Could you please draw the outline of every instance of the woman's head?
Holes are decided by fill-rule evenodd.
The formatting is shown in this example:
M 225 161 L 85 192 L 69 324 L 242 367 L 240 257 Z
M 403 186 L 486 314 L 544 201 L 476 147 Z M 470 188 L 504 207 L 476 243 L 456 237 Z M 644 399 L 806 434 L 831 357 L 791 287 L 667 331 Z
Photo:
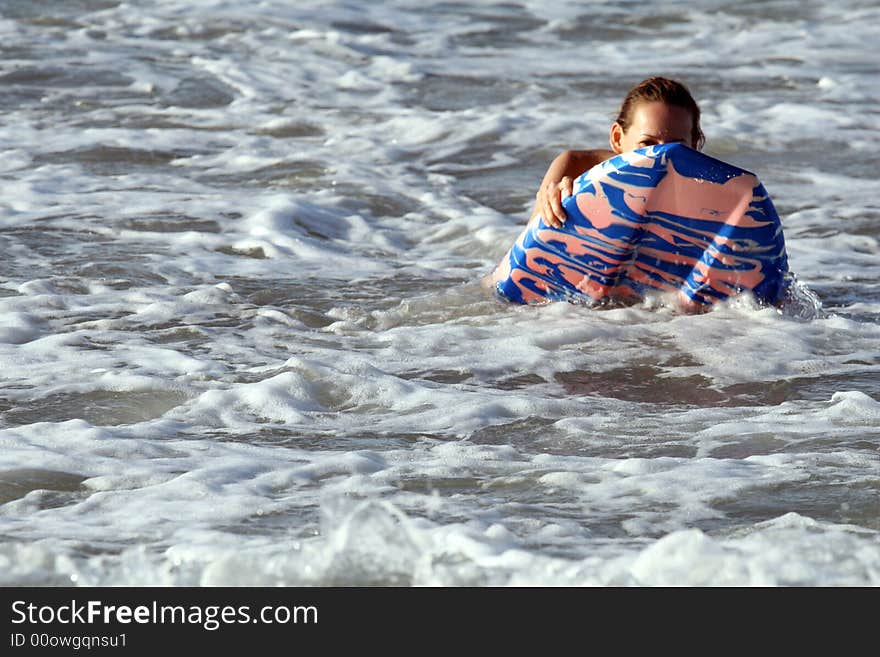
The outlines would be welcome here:
M 610 142 L 613 152 L 620 153 L 656 144 L 680 142 L 697 149 L 703 146 L 705 138 L 700 127 L 700 109 L 687 88 L 679 82 L 664 77 L 651 77 L 641 82 L 630 90 L 623 101 L 617 118 L 610 131 Z

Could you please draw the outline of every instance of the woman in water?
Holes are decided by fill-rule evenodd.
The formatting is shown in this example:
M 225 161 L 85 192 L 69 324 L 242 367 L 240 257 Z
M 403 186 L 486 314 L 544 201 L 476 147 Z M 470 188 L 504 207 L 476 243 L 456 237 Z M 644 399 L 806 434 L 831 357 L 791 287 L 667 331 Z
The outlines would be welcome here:
M 703 312 L 716 302 L 747 292 L 763 303 L 778 305 L 785 294 L 787 262 L 780 221 L 770 200 L 754 175 L 695 152 L 703 145 L 699 108 L 684 84 L 666 78 L 652 77 L 630 89 L 609 132 L 609 150 L 565 151 L 553 161 L 539 189 L 530 223 L 484 283 L 494 288 L 505 299 L 520 303 L 541 303 L 560 300 L 630 304 L 658 294 L 684 312 Z M 605 167 L 592 171 L 574 208 L 570 202 L 564 203 L 583 220 L 570 230 L 558 230 L 567 219 L 562 200 L 573 194 L 574 179 L 609 158 L 643 148 L 649 149 L 631 165 L 628 157 L 620 157 L 619 168 Z M 675 144 L 682 146 L 657 151 L 649 147 Z M 719 179 L 720 169 L 732 174 Z
M 531 217 L 541 214 L 545 223 L 558 228 L 566 221 L 566 214 L 562 206 L 562 199 L 572 194 L 574 179 L 595 165 L 618 154 L 644 147 L 669 143 L 681 143 L 699 150 L 705 141 L 700 125 L 700 109 L 687 88 L 681 83 L 664 77 L 651 77 L 639 83 L 627 93 L 616 119 L 610 128 L 609 143 L 611 150 L 567 150 L 553 160 L 536 195 L 536 203 Z

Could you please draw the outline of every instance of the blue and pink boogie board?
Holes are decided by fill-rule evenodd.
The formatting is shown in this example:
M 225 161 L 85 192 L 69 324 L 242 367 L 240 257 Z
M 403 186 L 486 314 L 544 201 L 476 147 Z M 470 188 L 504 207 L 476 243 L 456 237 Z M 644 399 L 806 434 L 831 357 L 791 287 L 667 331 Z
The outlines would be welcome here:
M 569 220 L 559 230 L 544 223 L 540 216 L 534 216 L 490 276 L 495 289 L 505 300 L 529 304 L 563 300 L 578 303 L 636 303 L 653 294 L 671 294 L 680 307 L 698 312 L 737 294 L 750 293 L 761 303 L 780 304 L 786 292 L 788 264 L 781 222 L 767 193 L 755 175 L 677 143 L 649 147 L 618 155 L 595 166 L 574 180 L 574 194 L 562 201 Z

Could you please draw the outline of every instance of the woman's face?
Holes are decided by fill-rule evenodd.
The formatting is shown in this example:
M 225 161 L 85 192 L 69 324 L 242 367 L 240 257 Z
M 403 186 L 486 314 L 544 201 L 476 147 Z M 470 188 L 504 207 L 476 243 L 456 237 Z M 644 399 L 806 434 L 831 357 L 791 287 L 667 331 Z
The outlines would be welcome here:
M 629 126 L 625 131 L 616 121 L 611 127 L 610 140 L 611 149 L 617 154 L 649 146 L 670 143 L 683 143 L 695 149 L 692 137 L 693 125 L 693 117 L 687 109 L 661 102 L 642 102 L 634 107 Z

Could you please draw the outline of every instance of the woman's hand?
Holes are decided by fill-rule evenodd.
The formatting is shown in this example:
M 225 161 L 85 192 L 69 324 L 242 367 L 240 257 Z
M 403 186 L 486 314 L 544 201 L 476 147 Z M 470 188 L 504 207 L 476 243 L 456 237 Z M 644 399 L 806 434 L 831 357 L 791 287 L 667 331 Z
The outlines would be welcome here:
M 562 200 L 572 195 L 573 191 L 573 179 L 567 175 L 558 180 L 545 178 L 536 194 L 536 202 L 533 217 L 539 213 L 545 223 L 556 228 L 561 228 L 568 217 L 562 205 Z
M 583 173 L 600 162 L 614 155 L 612 151 L 600 150 L 568 150 L 555 157 L 548 169 L 536 194 L 536 201 L 531 219 L 540 214 L 545 223 L 556 228 L 561 228 L 567 219 L 567 215 L 562 205 L 562 201 L 573 194 L 573 182 Z

